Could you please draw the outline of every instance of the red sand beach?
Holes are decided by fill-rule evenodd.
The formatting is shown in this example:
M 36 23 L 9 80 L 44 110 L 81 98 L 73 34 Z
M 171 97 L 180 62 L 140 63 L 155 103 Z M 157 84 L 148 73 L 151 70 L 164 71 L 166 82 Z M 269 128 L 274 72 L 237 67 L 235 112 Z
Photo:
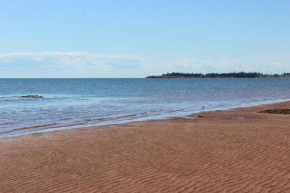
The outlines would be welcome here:
M 283 192 L 290 192 L 290 115 L 257 113 L 262 110 L 273 109 L 290 109 L 290 102 L 281 103 L 224 111 L 210 112 L 192 115 L 193 119 L 178 118 L 166 120 L 139 122 L 82 129 L 66 130 L 4 139 L 0 139 L 0 192 L 110 192 L 124 192 L 128 193 L 147 192 L 195 192 L 199 193 L 206 192 L 210 193 L 219 192 L 266 192 L 270 193 Z

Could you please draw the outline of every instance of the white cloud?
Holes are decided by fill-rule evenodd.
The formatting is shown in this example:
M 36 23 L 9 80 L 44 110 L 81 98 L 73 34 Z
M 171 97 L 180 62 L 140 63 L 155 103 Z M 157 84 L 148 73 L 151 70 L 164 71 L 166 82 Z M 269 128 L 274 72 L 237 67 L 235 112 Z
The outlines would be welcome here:
M 221 73 L 222 72 L 244 71 L 249 72 L 276 73 L 286 72 L 290 71 L 290 63 L 268 62 L 249 61 L 231 60 L 225 60 L 213 61 L 193 59 L 183 59 L 181 60 L 177 60 L 170 62 L 166 64 L 156 65 L 160 68 L 164 67 L 166 72 L 168 71 L 193 72 L 198 73 L 217 72 Z
M 169 72 L 192 72 L 196 73 L 245 71 L 269 73 L 275 73 L 290 72 L 290 62 L 278 60 L 279 58 L 275 58 L 264 60 L 261 58 L 252 59 L 247 61 L 237 60 L 218 60 L 180 59 L 172 61 L 162 62 L 158 63 L 150 62 L 138 56 L 126 55 L 117 55 L 101 54 L 86 52 L 41 52 L 37 53 L 27 52 L 12 52 L 10 53 L 4 53 L 0 54 L 0 77 L 52 77 L 110 77 L 144 77 L 148 75 L 156 75 Z
M 137 56 L 127 55 L 115 55 L 103 54 L 99 54 L 87 52 L 35 52 L 37 53 L 29 52 L 11 52 L 9 53 L 4 53 L 0 54 L 0 58 L 7 58 L 24 57 L 37 58 L 56 57 L 88 57 L 98 59 L 102 58 L 115 59 L 139 59 L 141 58 Z
M 7 76 L 16 77 L 78 77 L 112 77 L 113 73 L 115 77 L 127 76 L 129 75 L 117 74 L 116 71 L 122 72 L 126 69 L 132 69 L 140 66 L 142 60 L 139 56 L 127 55 L 115 55 L 101 54 L 85 52 L 41 52 L 37 53 L 25 52 L 13 52 L 9 53 L 0 54 L 0 67 L 3 71 L 0 71 L 0 77 L 9 77 Z M 22 68 L 22 72 L 17 72 Z

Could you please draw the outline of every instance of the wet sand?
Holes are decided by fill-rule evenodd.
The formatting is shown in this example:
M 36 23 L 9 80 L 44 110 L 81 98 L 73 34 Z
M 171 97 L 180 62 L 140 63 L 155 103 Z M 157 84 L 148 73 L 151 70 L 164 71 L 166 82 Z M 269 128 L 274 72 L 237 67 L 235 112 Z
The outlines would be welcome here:
M 218 192 L 267 192 L 271 193 L 280 192 L 290 192 L 290 115 L 259 113 L 259 111 L 271 109 L 290 109 L 290 102 L 284 102 L 275 104 L 224 111 L 210 112 L 192 115 L 192 119 L 179 118 L 164 120 L 132 123 L 120 125 L 114 125 L 83 129 L 66 130 L 6 139 L 0 139 L 0 192 L 110 192 L 130 192 L 134 193 L 141 192 L 195 192 L 199 193 L 206 192 L 211 193 Z

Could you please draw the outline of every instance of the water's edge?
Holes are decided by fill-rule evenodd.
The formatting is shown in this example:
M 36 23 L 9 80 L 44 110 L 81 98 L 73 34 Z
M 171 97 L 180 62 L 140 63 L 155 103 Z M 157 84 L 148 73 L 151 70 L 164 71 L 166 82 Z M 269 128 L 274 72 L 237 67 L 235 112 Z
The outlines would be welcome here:
M 241 108 L 249 107 L 253 107 L 263 105 L 273 104 L 277 103 L 286 102 L 290 101 L 290 97 L 289 99 L 283 99 L 271 100 L 256 102 L 251 102 L 247 104 L 240 104 L 233 107 L 219 107 L 212 109 L 207 109 L 196 111 L 191 112 L 181 116 L 170 116 L 158 118 L 150 117 L 152 118 L 143 118 L 126 120 L 113 123 L 106 123 L 95 125 L 96 124 L 88 125 L 78 125 L 78 124 L 61 127 L 55 127 L 48 128 L 41 130 L 36 130 L 28 131 L 24 133 L 16 133 L 8 134 L 10 133 L 0 135 L 0 139 L 3 139 L 12 138 L 35 134 L 40 133 L 47 133 L 55 131 L 67 130 L 76 129 L 82 129 L 93 128 L 91 127 L 97 128 L 101 126 L 111 125 L 115 125 L 126 124 L 134 122 L 144 122 L 158 120 L 166 120 L 174 118 L 189 118 L 193 115 L 195 115 L 204 112 L 213 112 L 223 110 L 221 111 L 226 111 Z

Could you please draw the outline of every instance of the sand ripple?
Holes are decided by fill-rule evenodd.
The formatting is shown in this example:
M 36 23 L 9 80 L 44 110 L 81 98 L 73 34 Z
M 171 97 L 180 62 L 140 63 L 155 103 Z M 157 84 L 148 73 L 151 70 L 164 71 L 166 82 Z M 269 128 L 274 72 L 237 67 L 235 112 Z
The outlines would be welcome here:
M 290 191 L 290 117 L 286 115 L 262 114 L 257 112 L 271 108 L 290 108 L 290 102 L 279 104 L 210 113 L 204 113 L 193 116 L 195 119 L 176 119 L 125 124 L 100 127 L 96 128 L 71 130 L 6 139 L 0 139 L 0 192 L 94 192 L 98 193 L 107 192 L 163 192 L 167 193 L 176 192 L 218 193 L 222 192 L 235 193 L 253 192 L 260 193 L 285 193 Z

